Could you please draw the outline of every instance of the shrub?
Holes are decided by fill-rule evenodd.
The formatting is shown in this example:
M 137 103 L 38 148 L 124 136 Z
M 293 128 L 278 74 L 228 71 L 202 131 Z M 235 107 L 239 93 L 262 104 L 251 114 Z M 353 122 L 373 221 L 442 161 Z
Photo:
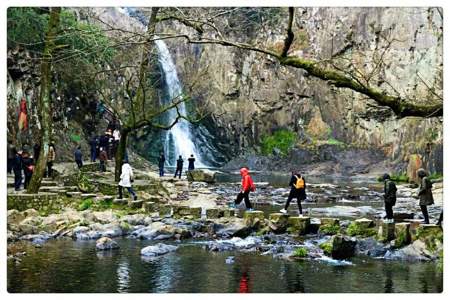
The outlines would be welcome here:
M 88 209 L 93 205 L 93 200 L 90 198 L 86 198 L 88 199 L 83 200 L 78 207 L 78 210 L 81 211 Z
M 319 245 L 319 247 L 323 250 L 326 255 L 331 255 L 332 249 L 332 245 L 330 241 L 326 242 L 325 242 Z
M 326 235 L 334 235 L 338 233 L 340 229 L 340 226 L 338 225 L 330 224 L 326 224 L 321 226 L 320 225 L 319 232 Z
M 289 151 L 295 144 L 297 140 L 297 136 L 294 132 L 285 129 L 281 129 L 276 131 L 271 135 L 263 136 L 261 143 L 261 150 L 264 155 L 268 155 L 272 154 L 275 148 L 280 150 L 282 156 L 286 156 Z
M 353 222 L 348 226 L 347 231 L 346 231 L 349 236 L 357 236 L 368 237 L 373 236 L 377 234 L 376 230 L 372 228 L 363 228 L 359 226 L 355 223 Z
M 296 257 L 300 257 L 302 258 L 307 256 L 308 252 L 306 248 L 302 247 L 295 249 L 293 256 Z

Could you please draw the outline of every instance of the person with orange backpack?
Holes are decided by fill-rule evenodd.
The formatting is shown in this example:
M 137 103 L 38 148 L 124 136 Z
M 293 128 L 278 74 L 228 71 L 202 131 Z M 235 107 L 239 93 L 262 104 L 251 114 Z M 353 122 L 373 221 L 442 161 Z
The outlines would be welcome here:
M 301 200 L 305 200 L 306 198 L 306 194 L 305 190 L 306 186 L 304 177 L 298 172 L 293 171 L 289 185 L 290 187 L 291 185 L 291 190 L 284 208 L 280 210 L 281 213 L 286 214 L 290 203 L 293 198 L 296 198 L 299 210 L 299 216 L 302 217 L 302 211 Z
M 240 173 L 242 178 L 241 186 L 242 184 L 241 190 L 237 196 L 233 206 L 231 207 L 236 207 L 236 205 L 238 205 L 244 200 L 246 207 L 246 209 L 250 211 L 253 210 L 252 206 L 249 199 L 249 194 L 252 190 L 252 192 L 256 190 L 255 185 L 250 175 L 249 174 L 249 170 L 245 167 L 244 167 L 240 169 Z

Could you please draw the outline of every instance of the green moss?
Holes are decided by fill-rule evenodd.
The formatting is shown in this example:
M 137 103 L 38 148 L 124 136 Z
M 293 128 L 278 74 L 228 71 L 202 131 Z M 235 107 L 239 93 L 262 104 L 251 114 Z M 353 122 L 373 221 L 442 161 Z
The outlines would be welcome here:
M 271 135 L 263 136 L 261 143 L 261 148 L 262 154 L 267 155 L 272 154 L 275 148 L 280 150 L 282 156 L 286 156 L 289 151 L 295 144 L 297 140 L 297 136 L 294 132 L 285 129 L 281 129 L 276 131 Z
M 323 250 L 326 255 L 331 255 L 332 249 L 332 244 L 329 240 L 328 242 L 325 242 L 319 245 L 319 247 Z
M 308 250 L 306 248 L 302 247 L 295 249 L 293 256 L 296 257 L 300 257 L 302 258 L 307 256 L 308 252 Z
M 355 236 L 368 237 L 373 236 L 377 234 L 376 230 L 372 228 L 362 228 L 359 226 L 354 222 L 352 222 L 348 227 L 346 233 L 350 236 Z
M 427 177 L 431 180 L 443 179 L 443 174 L 441 173 L 433 173 L 431 174 Z
M 340 226 L 338 225 L 330 224 L 326 224 L 321 226 L 320 225 L 319 232 L 326 235 L 333 235 L 337 234 L 340 230 Z
M 442 230 L 433 230 L 433 232 L 426 231 L 422 228 L 420 226 L 417 230 L 416 235 L 416 239 L 418 239 L 424 242 L 427 248 L 430 252 L 434 252 L 438 249 L 438 244 L 443 244 L 443 234 Z
M 343 142 L 331 137 L 331 139 L 330 137 L 327 141 L 327 144 L 332 145 L 338 145 L 336 146 L 344 147 L 346 144 Z
M 93 204 L 93 200 L 90 198 L 86 198 L 88 199 L 83 200 L 78 207 L 78 210 L 81 211 L 89 209 Z
M 392 174 L 390 175 L 390 179 L 395 182 L 409 182 L 409 178 L 406 173 L 401 173 L 397 174 Z M 380 182 L 383 182 L 383 180 L 382 176 L 381 176 L 376 179 Z

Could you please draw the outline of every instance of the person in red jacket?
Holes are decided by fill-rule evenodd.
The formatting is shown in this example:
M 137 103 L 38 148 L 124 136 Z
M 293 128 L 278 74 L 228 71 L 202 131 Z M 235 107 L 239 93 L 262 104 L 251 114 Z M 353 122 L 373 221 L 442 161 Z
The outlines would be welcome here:
M 249 200 L 249 194 L 250 192 L 255 190 L 255 186 L 247 168 L 244 167 L 240 169 L 240 173 L 242 178 L 241 186 L 242 184 L 241 190 L 237 196 L 233 206 L 234 207 L 242 202 L 243 198 L 244 199 L 247 210 L 253 210 L 251 204 Z

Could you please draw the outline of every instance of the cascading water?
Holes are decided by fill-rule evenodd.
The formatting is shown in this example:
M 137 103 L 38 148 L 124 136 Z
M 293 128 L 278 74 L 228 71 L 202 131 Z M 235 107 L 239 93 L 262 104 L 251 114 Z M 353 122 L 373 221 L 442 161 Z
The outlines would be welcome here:
M 164 149 L 169 165 L 174 166 L 179 155 L 185 160 L 193 154 L 196 160 L 196 167 L 206 167 L 193 141 L 190 128 L 190 124 L 184 119 L 180 119 L 170 130 L 166 132 L 164 145 Z M 167 46 L 163 40 L 156 40 L 156 44 L 158 52 L 158 59 L 164 74 L 165 81 L 167 89 L 167 97 L 165 97 L 163 104 L 167 105 L 174 101 L 180 100 L 183 95 L 182 87 L 178 77 L 177 71 Z M 167 112 L 167 120 L 168 124 L 174 121 L 177 116 L 177 112 L 175 108 Z M 184 101 L 178 105 L 179 114 L 186 115 L 186 107 Z

